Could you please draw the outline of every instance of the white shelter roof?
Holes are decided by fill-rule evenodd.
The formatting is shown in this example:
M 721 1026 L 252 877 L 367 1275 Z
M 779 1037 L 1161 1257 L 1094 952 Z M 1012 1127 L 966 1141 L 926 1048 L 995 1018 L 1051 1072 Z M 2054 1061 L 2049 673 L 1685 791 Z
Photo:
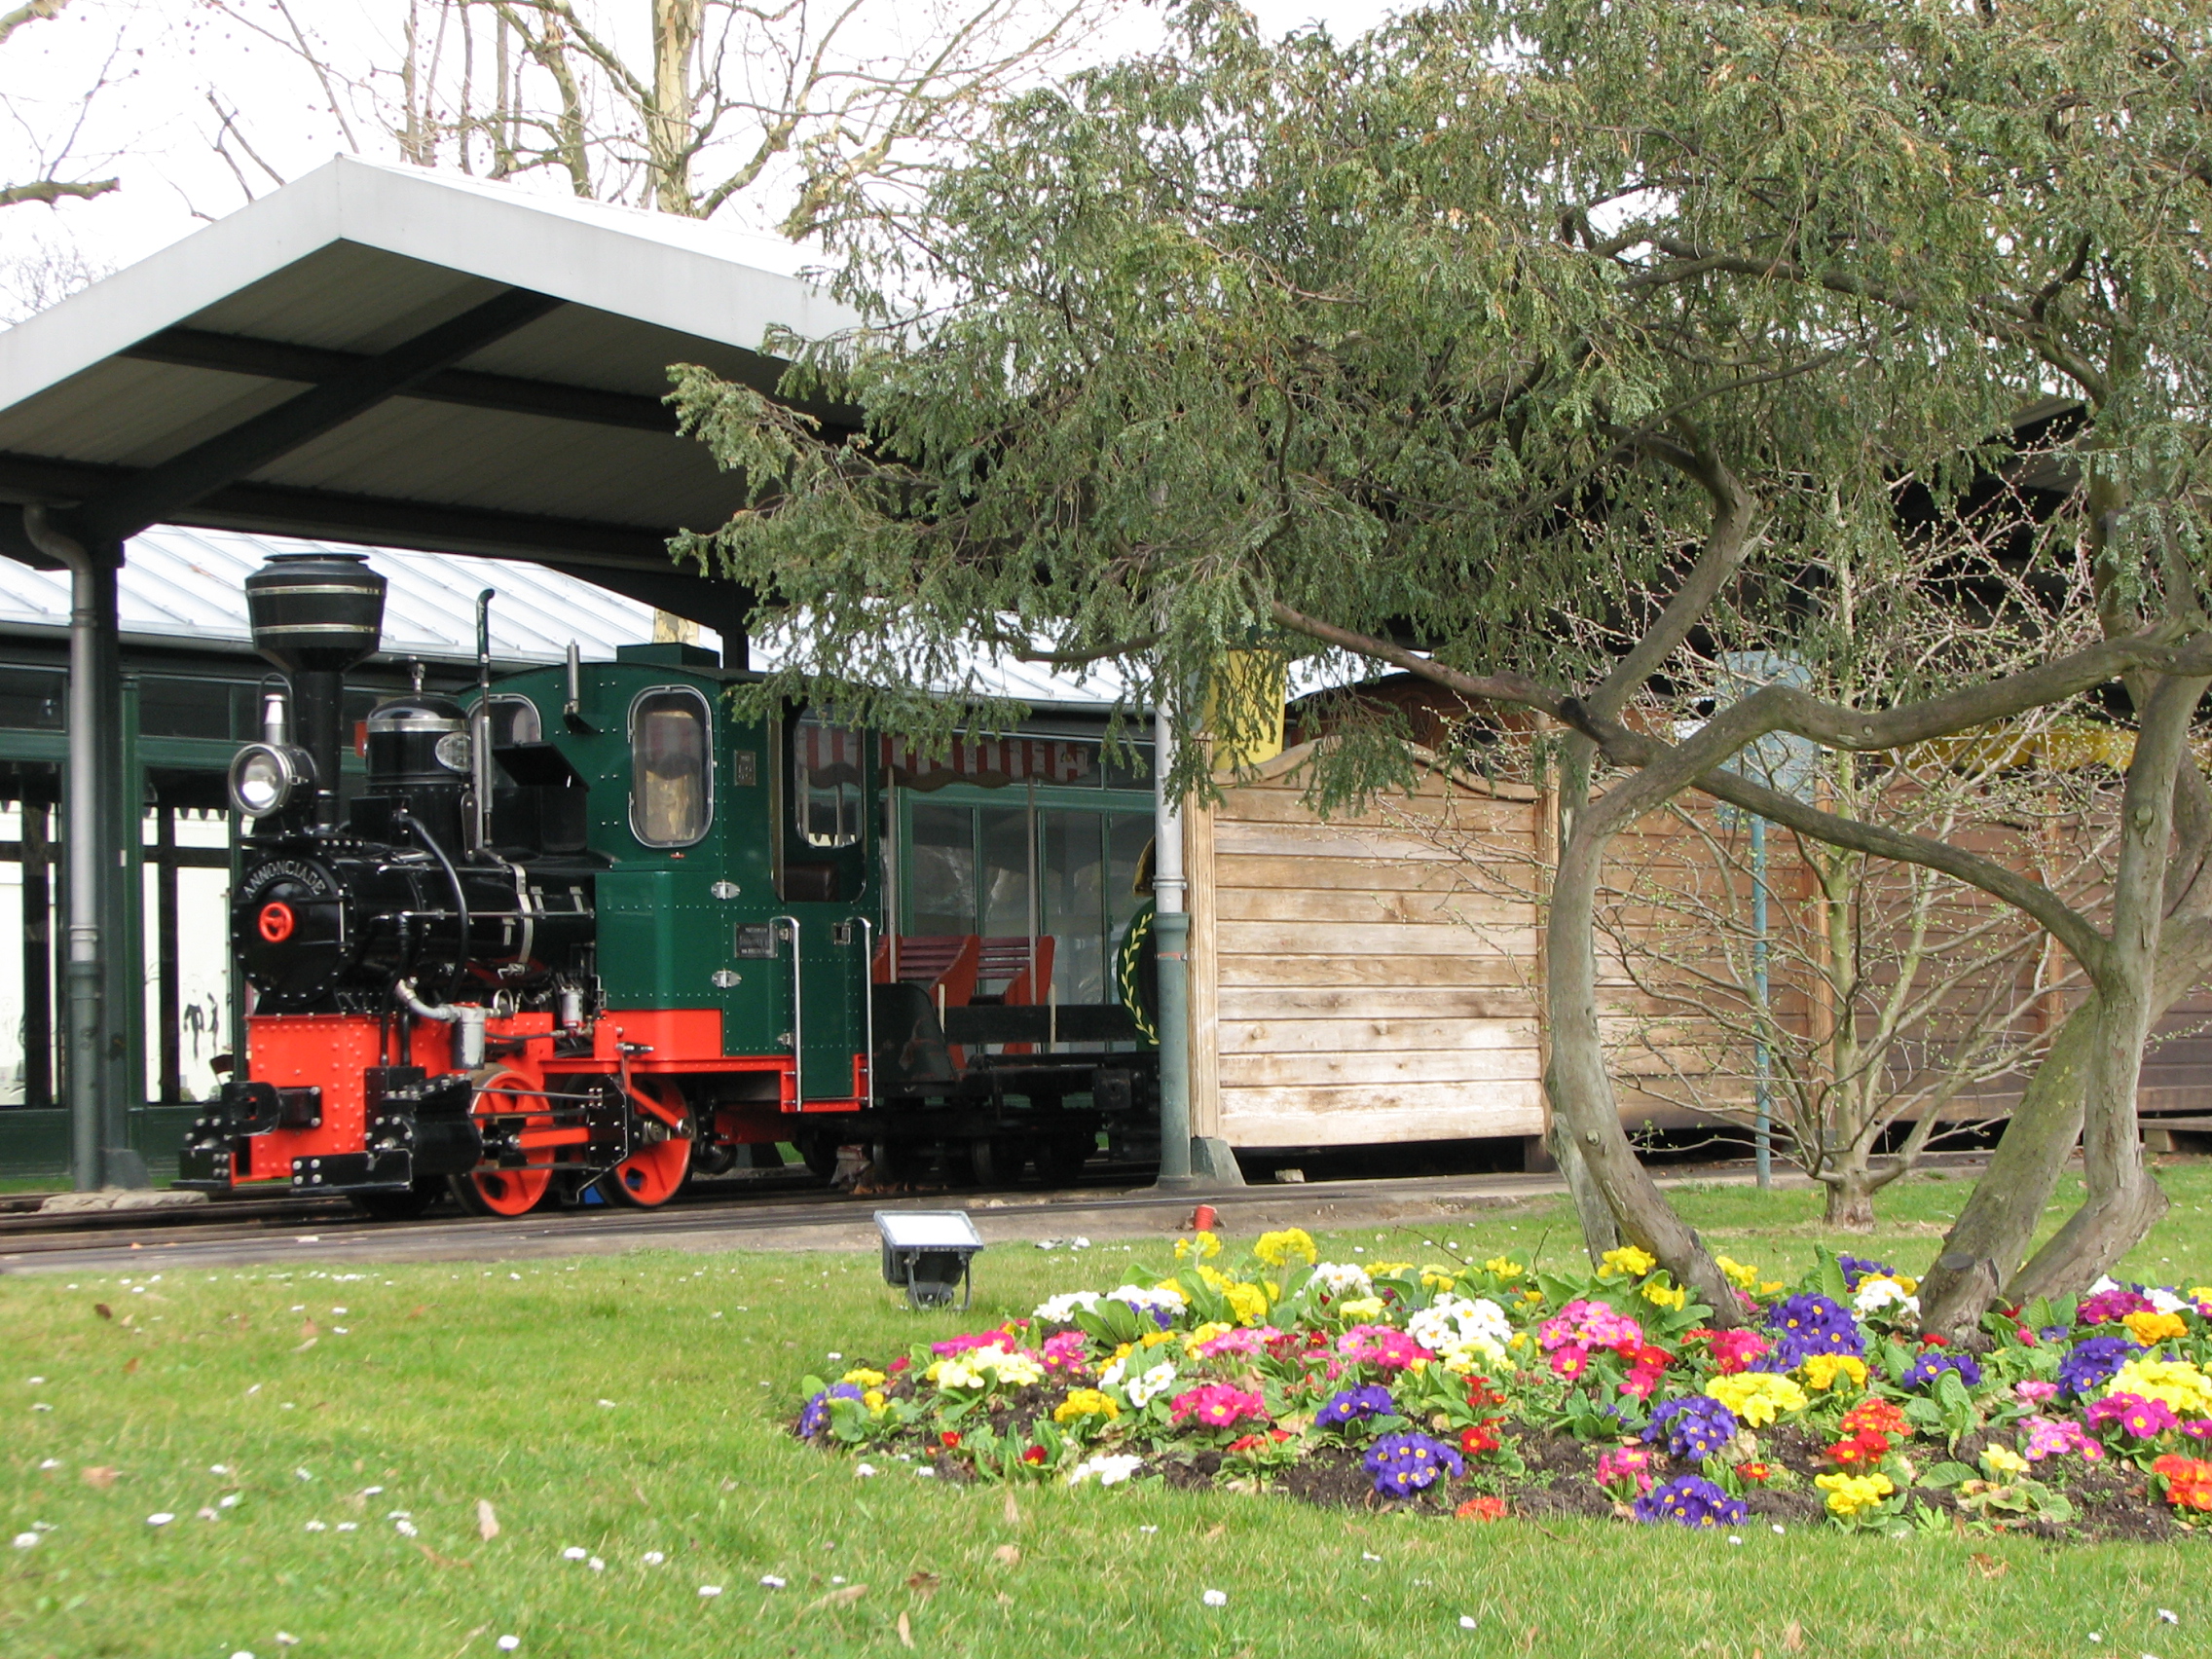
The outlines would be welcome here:
M 528 560 L 591 571 L 662 608 L 696 614 L 669 599 L 715 587 L 671 570 L 663 543 L 674 530 L 719 525 L 740 498 L 739 480 L 719 470 L 703 445 L 678 435 L 665 397 L 670 364 L 689 361 L 770 390 L 784 366 L 760 350 L 772 324 L 818 336 L 852 321 L 848 313 L 790 275 L 759 269 L 759 239 L 670 215 L 530 194 L 483 181 L 342 158 L 0 335 L 0 501 L 46 501 L 99 526 L 104 504 L 169 468 L 172 497 L 143 520 Z M 520 302 L 524 321 L 483 330 L 483 344 L 455 352 L 326 426 L 300 416 L 302 438 L 229 473 L 207 459 L 207 489 L 190 495 L 205 447 L 272 411 L 384 364 L 433 336 L 473 340 L 469 320 L 502 298 Z M 727 614 L 738 595 L 724 586 L 703 608 Z M 835 425 L 850 412 L 818 410 Z

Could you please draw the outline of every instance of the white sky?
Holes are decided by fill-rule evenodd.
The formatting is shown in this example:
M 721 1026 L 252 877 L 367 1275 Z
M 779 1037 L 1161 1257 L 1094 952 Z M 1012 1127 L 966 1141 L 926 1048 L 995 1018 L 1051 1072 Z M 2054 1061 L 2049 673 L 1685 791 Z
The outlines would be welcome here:
M 63 157 L 54 170 L 64 179 L 121 178 L 122 189 L 93 201 L 12 207 L 0 213 L 0 316 L 18 316 L 59 296 L 44 286 L 79 263 L 96 273 L 129 264 L 276 187 L 276 177 L 295 178 L 349 146 L 310 70 L 296 55 L 201 0 L 74 0 L 61 17 L 22 28 L 0 56 L 0 183 L 37 175 L 51 157 Z M 357 58 L 396 62 L 405 0 L 290 0 L 294 17 Z M 1343 37 L 1370 26 L 1394 8 L 1383 0 L 1245 0 L 1272 33 L 1321 19 Z M 1112 26 L 1108 39 L 1115 50 L 1141 50 L 1157 42 L 1163 28 L 1158 11 L 1133 8 Z M 363 155 L 395 160 L 383 131 L 356 118 L 352 133 Z M 230 145 L 237 168 L 216 153 L 211 141 L 222 126 L 221 110 L 235 113 L 242 142 Z M 237 0 L 248 18 L 278 21 L 266 0 Z M 620 9 L 644 12 L 647 0 L 615 0 Z

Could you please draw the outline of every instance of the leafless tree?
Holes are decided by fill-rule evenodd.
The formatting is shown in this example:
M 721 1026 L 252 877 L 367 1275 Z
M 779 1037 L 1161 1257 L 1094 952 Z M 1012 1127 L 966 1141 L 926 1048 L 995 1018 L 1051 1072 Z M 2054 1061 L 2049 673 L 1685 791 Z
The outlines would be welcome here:
M 869 192 L 910 186 L 958 145 L 982 109 L 1081 47 L 1115 0 L 387 0 L 399 26 L 390 55 L 364 62 L 303 21 L 292 0 L 217 0 L 229 13 L 306 61 L 349 143 L 359 149 L 358 126 L 378 128 L 407 162 L 500 179 L 544 172 L 563 179 L 575 195 L 704 218 L 742 202 L 756 222 L 796 237 L 824 228 Z
M 98 93 L 130 75 L 123 31 L 119 26 L 90 85 L 34 96 L 11 75 L 12 88 L 0 97 L 21 160 L 7 164 L 11 181 L 0 185 L 0 207 L 36 203 L 52 206 L 64 201 L 95 199 L 121 188 L 119 177 L 84 177 L 85 172 L 99 170 L 79 156 L 86 137 L 86 120 Z M 0 50 L 37 39 L 22 32 L 36 24 L 53 22 L 74 0 L 29 0 L 0 15 Z

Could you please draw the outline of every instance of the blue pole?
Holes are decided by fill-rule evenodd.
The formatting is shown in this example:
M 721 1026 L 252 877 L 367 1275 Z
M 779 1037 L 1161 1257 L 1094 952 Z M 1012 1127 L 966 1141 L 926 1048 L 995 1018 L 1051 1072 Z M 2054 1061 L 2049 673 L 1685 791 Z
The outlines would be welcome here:
M 1755 1162 L 1757 1186 L 1762 1190 L 1771 1187 L 1772 1167 L 1770 1057 L 1765 1029 L 1768 1010 L 1768 896 L 1765 820 L 1754 815 L 1750 825 L 1750 848 L 1752 881 L 1752 971 L 1756 1027 L 1754 1046 Z

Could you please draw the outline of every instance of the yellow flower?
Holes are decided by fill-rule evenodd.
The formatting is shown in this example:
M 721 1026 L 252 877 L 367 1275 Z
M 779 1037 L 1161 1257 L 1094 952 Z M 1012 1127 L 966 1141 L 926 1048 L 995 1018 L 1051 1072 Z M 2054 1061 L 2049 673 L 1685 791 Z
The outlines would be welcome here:
M 884 1373 L 866 1368 L 855 1368 L 847 1372 L 841 1379 L 842 1382 L 868 1388 L 880 1387 L 887 1380 Z
M 1761 1297 L 1771 1297 L 1779 1293 L 1786 1288 L 1784 1281 L 1762 1281 L 1758 1286 L 1755 1294 Z
M 1654 1279 L 1646 1282 L 1641 1287 L 1640 1294 L 1647 1301 L 1658 1307 L 1678 1309 L 1685 1306 L 1686 1293 L 1682 1288 L 1664 1285 Z
M 1233 1329 L 1230 1324 L 1220 1321 L 1209 1321 L 1200 1325 L 1182 1339 L 1187 1350 L 1194 1350 L 1202 1344 Z
M 1201 1282 L 1218 1291 L 1226 1291 L 1232 1282 L 1227 1275 L 1218 1270 L 1200 1263 L 1196 1270 Z
M 1317 1248 L 1311 1236 L 1303 1229 L 1291 1228 L 1263 1234 L 1254 1245 L 1254 1253 L 1265 1264 L 1278 1268 L 1286 1267 L 1293 1258 L 1301 1259 L 1309 1266 L 1318 1260 Z
M 1379 1298 L 1371 1296 L 1346 1300 L 1337 1306 L 1336 1312 L 1354 1321 L 1377 1319 L 1384 1312 L 1384 1303 Z
M 1209 1231 L 1201 1231 L 1196 1235 L 1194 1239 L 1177 1239 L 1174 1246 L 1175 1259 L 1183 1260 L 1195 1250 L 1199 1260 L 1206 1260 L 1218 1255 L 1222 1247 L 1219 1237 Z
M 1839 1473 L 1816 1476 L 1816 1486 L 1827 1492 L 1826 1506 L 1833 1514 L 1848 1518 L 1878 1504 L 1896 1490 L 1893 1482 L 1883 1474 L 1854 1475 Z
M 1604 1252 L 1601 1259 L 1600 1272 L 1601 1277 L 1617 1275 L 1640 1278 L 1650 1272 L 1657 1265 L 1656 1257 L 1635 1245 L 1625 1245 L 1618 1248 Z
M 1508 1279 L 1520 1276 L 1526 1270 L 1523 1265 L 1515 1263 L 1505 1256 L 1498 1256 L 1487 1260 L 1483 1265 L 1485 1270 L 1502 1279 Z
M 2107 1392 L 2111 1394 L 2129 1393 L 2163 1402 L 2181 1419 L 2212 1417 L 2212 1382 L 2199 1368 L 2189 1362 L 2147 1357 L 2128 1361 L 2113 1378 Z
M 1847 1354 L 1822 1353 L 1808 1357 L 1801 1368 L 1807 1382 L 1814 1390 L 1832 1390 L 1840 1379 L 1847 1379 L 1854 1389 L 1864 1388 L 1867 1375 L 1865 1364 L 1859 1358 Z
M 1420 1282 L 1424 1288 L 1447 1291 L 1453 1289 L 1457 1282 L 1454 1270 L 1441 1265 L 1430 1264 L 1422 1266 Z
M 1545 1299 L 1541 1290 L 1531 1287 L 1522 1292 L 1521 1297 L 1524 1302 L 1531 1306 L 1541 1306 Z
M 1227 1285 L 1224 1293 L 1233 1310 L 1243 1325 L 1254 1325 L 1265 1319 L 1269 1310 L 1269 1297 L 1258 1285 L 1246 1281 Z
M 1053 1411 L 1053 1421 L 1064 1424 L 1081 1418 L 1101 1417 L 1112 1422 L 1120 1414 L 1120 1407 L 1112 1397 L 1097 1389 L 1080 1388 L 1071 1391 Z
M 1109 1357 L 1108 1364 L 1125 1359 L 1134 1351 L 1134 1345 L 1127 1343 L 1122 1343 Z
M 1152 1288 L 1157 1291 L 1171 1293 L 1182 1304 L 1187 1305 L 1189 1299 L 1188 1294 L 1180 1284 L 1177 1278 L 1172 1277 L 1161 1281 Z
M 2177 1314 L 2152 1311 L 2138 1311 L 2125 1314 L 2121 1321 L 2142 1346 L 2149 1347 L 2167 1340 L 2184 1338 L 2187 1334 L 2187 1325 Z
M 1408 1271 L 1415 1265 L 1410 1262 L 1400 1261 L 1379 1261 L 1368 1265 L 1371 1276 L 1402 1272 Z
M 863 1402 L 871 1413 L 880 1413 L 885 1407 L 885 1394 L 879 1389 L 870 1388 L 862 1395 Z
M 1144 1335 L 1139 1340 L 1138 1346 L 1149 1349 L 1175 1340 L 1172 1333 L 1165 1331 L 1155 1331 Z
M 2026 1473 L 2029 1467 L 2027 1459 L 2017 1453 L 2001 1445 L 1992 1445 L 1985 1448 L 1982 1454 L 1982 1461 L 1986 1469 L 1995 1475 L 2015 1476 Z
M 1716 1255 L 1714 1259 L 1716 1265 L 1731 1283 L 1741 1289 L 1750 1290 L 1757 1281 L 1757 1271 L 1755 1266 L 1740 1263 L 1724 1255 Z
M 1802 1411 L 1810 1402 L 1798 1384 L 1784 1376 L 1768 1373 L 1742 1373 L 1714 1378 L 1707 1383 L 1706 1394 L 1723 1403 L 1745 1425 L 1756 1427 L 1774 1421 L 1779 1412 Z
M 2190 1289 L 2189 1296 L 2193 1302 L 2201 1302 L 2212 1301 L 2212 1286 L 2199 1285 Z
M 1530 1339 L 1527 1332 L 1519 1332 L 1510 1338 L 1507 1346 L 1514 1349 L 1525 1349 L 1529 1346 Z

